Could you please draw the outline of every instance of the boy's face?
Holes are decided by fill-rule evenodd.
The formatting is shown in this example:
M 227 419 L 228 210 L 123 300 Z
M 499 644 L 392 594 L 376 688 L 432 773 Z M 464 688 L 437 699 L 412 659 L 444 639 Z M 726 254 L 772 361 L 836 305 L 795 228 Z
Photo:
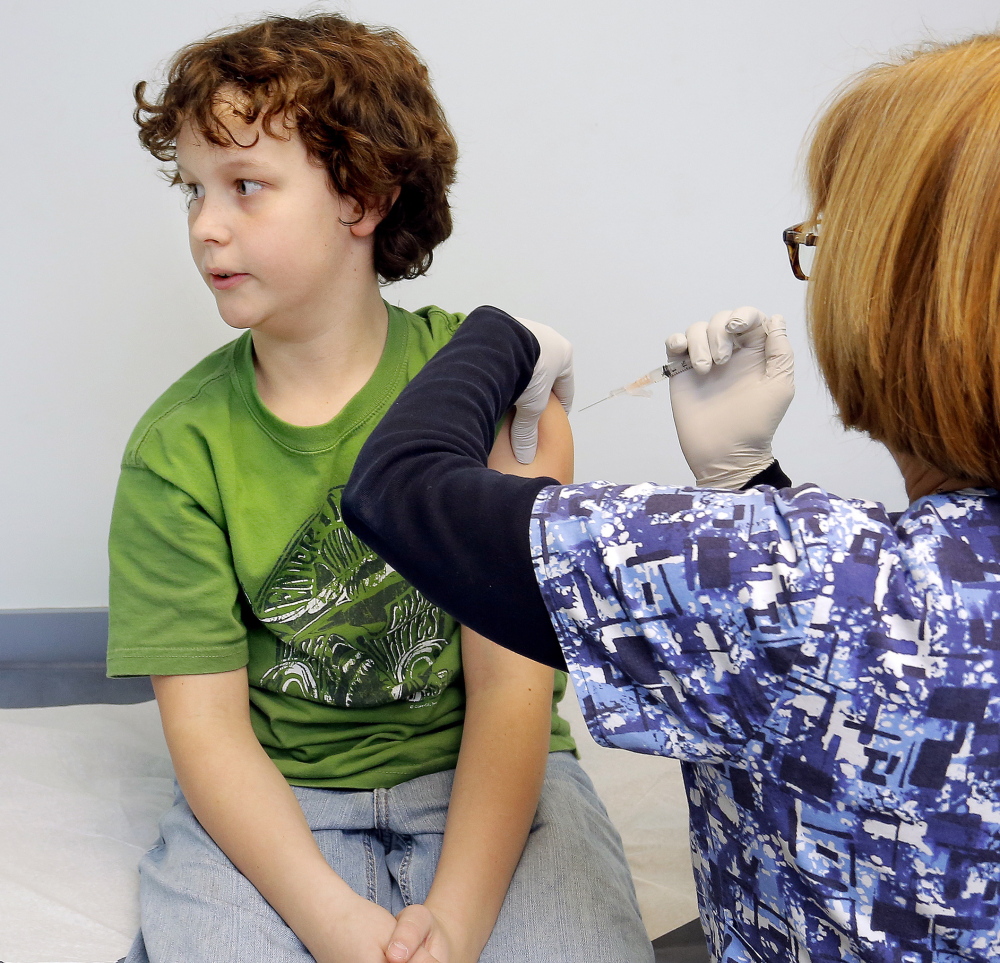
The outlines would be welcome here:
M 194 261 L 215 296 L 221 316 L 231 327 L 261 329 L 295 335 L 328 312 L 331 302 L 357 282 L 359 273 L 377 284 L 372 263 L 372 224 L 344 225 L 357 219 L 355 202 L 332 191 L 325 171 L 312 160 L 297 132 L 275 131 L 283 137 L 269 136 L 258 124 L 248 125 L 223 105 L 223 120 L 238 142 L 251 147 L 221 147 L 211 144 L 188 125 L 183 126 L 176 145 L 178 168 L 189 202 L 189 239 Z

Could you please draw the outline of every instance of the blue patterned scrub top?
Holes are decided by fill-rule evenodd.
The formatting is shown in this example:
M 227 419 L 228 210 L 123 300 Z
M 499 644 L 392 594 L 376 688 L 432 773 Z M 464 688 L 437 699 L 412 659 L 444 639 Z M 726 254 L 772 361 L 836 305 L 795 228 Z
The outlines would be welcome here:
M 534 506 L 531 547 L 538 579 L 592 734 L 600 744 L 682 759 L 690 807 L 694 872 L 713 956 L 724 963 L 859 961 L 915 963 L 1000 960 L 1000 498 L 994 490 L 969 490 L 922 498 L 894 522 L 877 503 L 837 498 L 814 486 L 733 492 L 594 483 L 542 490 Z

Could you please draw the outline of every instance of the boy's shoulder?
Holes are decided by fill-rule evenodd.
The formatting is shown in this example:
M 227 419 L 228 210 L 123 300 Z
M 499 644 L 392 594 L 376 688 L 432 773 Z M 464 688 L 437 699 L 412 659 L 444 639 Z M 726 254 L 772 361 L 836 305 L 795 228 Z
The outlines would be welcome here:
M 154 468 L 168 462 L 175 464 L 204 447 L 206 438 L 218 435 L 214 427 L 227 434 L 234 411 L 250 411 L 254 400 L 246 396 L 250 391 L 245 382 L 252 376 L 252 339 L 247 333 L 215 350 L 179 378 L 160 395 L 140 418 L 129 439 L 122 461 L 123 467 Z M 412 373 L 449 341 L 466 316 L 430 305 L 413 311 L 393 306 L 388 307 L 396 321 L 389 327 L 396 342 L 392 347 L 393 355 L 407 359 L 404 367 Z M 233 406 L 234 392 L 243 394 L 241 403 Z
M 460 313 L 452 313 L 432 304 L 412 311 L 388 304 L 390 320 L 388 339 L 380 368 L 388 380 L 383 387 L 395 396 L 432 356 L 449 342 L 467 315 Z
M 435 305 L 429 305 L 412 311 L 396 308 L 407 318 L 411 330 L 416 330 L 419 335 L 432 341 L 444 343 L 449 340 L 466 317 L 466 313 L 457 313 L 449 312 Z
M 126 447 L 122 462 L 124 466 L 140 467 L 145 460 L 143 456 L 155 438 L 209 421 L 228 408 L 228 399 L 234 389 L 232 375 L 235 369 L 237 356 L 246 349 L 250 335 L 247 333 L 212 352 L 179 378 L 158 397 L 142 416 L 133 430 Z

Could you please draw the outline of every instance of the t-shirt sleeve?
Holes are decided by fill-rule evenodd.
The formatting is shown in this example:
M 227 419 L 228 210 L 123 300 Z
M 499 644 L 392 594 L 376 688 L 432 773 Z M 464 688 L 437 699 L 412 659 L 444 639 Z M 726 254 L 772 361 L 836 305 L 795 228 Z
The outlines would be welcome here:
M 765 487 L 741 492 L 595 484 L 543 489 L 536 502 L 532 520 L 532 548 L 537 577 L 593 737 L 601 744 L 695 761 L 728 761 L 743 751 L 770 717 L 787 675 L 798 659 L 808 658 L 812 639 L 826 630 L 823 599 L 827 598 L 829 496 L 812 486 L 780 492 Z
M 423 320 L 427 331 L 436 342 L 440 343 L 445 342 L 452 337 L 467 317 L 465 313 L 449 312 L 435 305 L 428 305 L 411 312 Z
M 194 674 L 228 671 L 248 664 L 247 633 L 240 619 L 240 593 L 226 531 L 187 493 L 146 467 L 125 466 L 122 470 L 114 504 L 109 545 L 110 569 L 110 612 L 108 674 L 112 676 L 159 674 Z

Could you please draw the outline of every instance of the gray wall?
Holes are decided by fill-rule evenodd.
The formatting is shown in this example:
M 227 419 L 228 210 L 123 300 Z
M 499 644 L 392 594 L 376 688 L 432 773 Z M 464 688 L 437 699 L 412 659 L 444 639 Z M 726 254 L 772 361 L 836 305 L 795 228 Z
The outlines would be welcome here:
M 804 212 L 796 165 L 804 133 L 822 102 L 843 78 L 898 45 L 992 29 L 1000 11 L 986 0 L 887 0 L 805 4 L 801 0 L 595 1 L 588 0 L 357 0 L 339 5 L 349 16 L 400 27 L 426 56 L 462 148 L 461 178 L 454 195 L 457 228 L 427 278 L 390 287 L 386 298 L 410 307 L 432 302 L 460 311 L 487 301 L 558 327 L 576 342 L 580 406 L 655 365 L 665 335 L 722 308 L 747 303 L 787 315 L 800 360 L 799 395 L 779 437 L 778 452 L 793 478 L 903 506 L 902 489 L 884 452 L 836 428 L 803 339 L 803 288 L 789 273 L 778 234 Z M 98 3 L 7 1 L 0 16 L 0 88 L 4 93 L 3 207 L 0 402 L 5 413 L 0 441 L 0 609 L 105 605 L 104 541 L 120 452 L 136 419 L 159 392 L 195 361 L 231 336 L 189 263 L 181 203 L 134 141 L 130 88 L 184 43 L 261 10 L 239 0 L 102 0 Z M 579 476 L 686 482 L 689 477 L 673 438 L 664 388 L 651 400 L 623 398 L 576 416 Z M 297 12 L 299 4 L 274 3 L 270 10 Z

